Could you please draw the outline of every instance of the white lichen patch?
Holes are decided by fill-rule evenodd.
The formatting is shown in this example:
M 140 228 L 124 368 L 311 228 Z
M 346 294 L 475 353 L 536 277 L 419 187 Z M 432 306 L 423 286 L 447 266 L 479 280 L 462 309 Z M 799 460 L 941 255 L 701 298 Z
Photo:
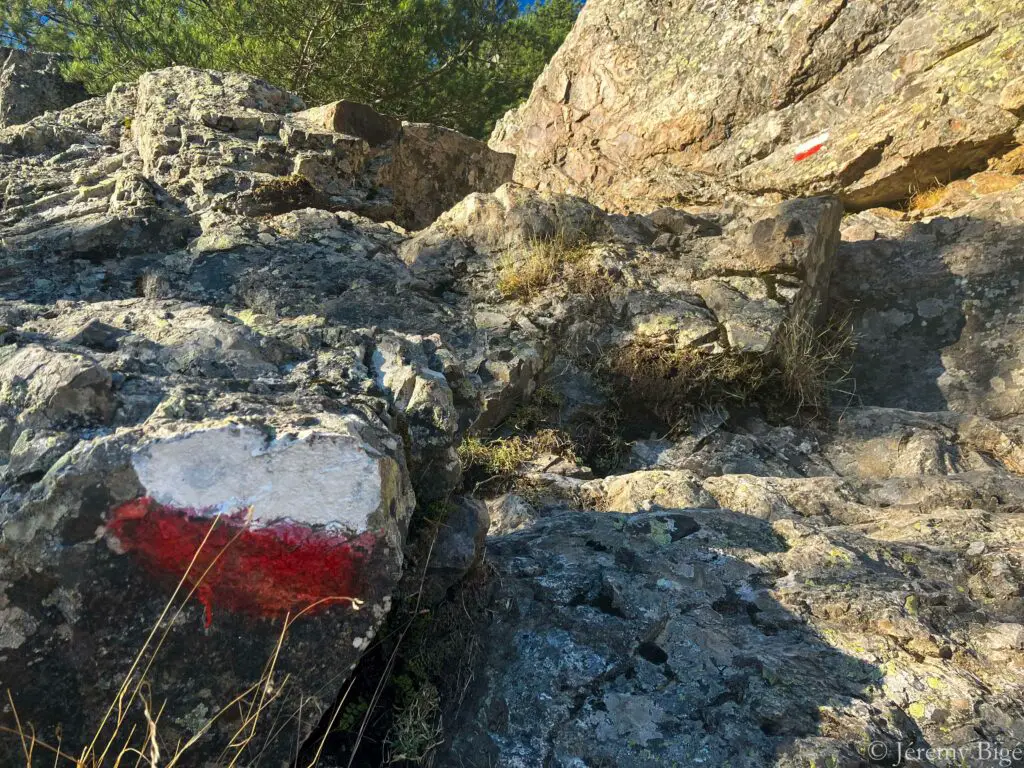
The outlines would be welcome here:
M 29 614 L 21 608 L 14 606 L 10 606 L 0 610 L 0 649 L 17 649 L 38 629 L 38 622 Z
M 353 437 L 309 432 L 296 436 L 270 440 L 257 429 L 232 425 L 191 432 L 151 442 L 133 456 L 133 467 L 147 495 L 164 505 L 218 514 L 250 508 L 254 525 L 288 520 L 309 525 L 322 525 L 360 534 L 367 529 L 369 517 L 381 504 L 381 476 L 377 460 Z
M 184 728 L 191 734 L 196 734 L 208 728 L 210 723 L 209 714 L 209 707 L 202 703 L 200 703 L 189 712 L 174 721 Z
M 82 607 L 82 599 L 80 594 L 75 590 L 68 589 L 64 587 L 59 587 L 44 599 L 42 603 L 44 607 L 57 607 L 65 619 L 69 624 L 73 624 L 77 622 L 81 613 Z

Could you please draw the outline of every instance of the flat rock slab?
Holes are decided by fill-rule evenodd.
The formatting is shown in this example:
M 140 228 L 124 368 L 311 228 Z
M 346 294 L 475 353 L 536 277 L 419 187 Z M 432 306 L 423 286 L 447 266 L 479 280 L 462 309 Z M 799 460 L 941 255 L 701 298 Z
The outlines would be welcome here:
M 1021 576 L 1017 567 L 1024 481 L 1020 472 L 1023 447 L 1013 428 L 979 417 L 878 408 L 850 408 L 834 423 L 798 428 L 739 420 L 697 441 L 682 441 L 657 455 L 652 440 L 644 451 L 657 467 L 574 485 L 560 504 L 507 496 L 494 500 L 488 556 L 495 573 L 490 603 L 478 622 L 480 655 L 461 674 L 473 680 L 456 716 L 445 721 L 448 742 L 438 763 L 469 766 L 614 765 L 659 768 L 666 765 L 859 766 L 927 744 L 937 750 L 977 750 L 980 741 L 1012 751 L 1024 732 L 1019 700 L 1024 687 Z

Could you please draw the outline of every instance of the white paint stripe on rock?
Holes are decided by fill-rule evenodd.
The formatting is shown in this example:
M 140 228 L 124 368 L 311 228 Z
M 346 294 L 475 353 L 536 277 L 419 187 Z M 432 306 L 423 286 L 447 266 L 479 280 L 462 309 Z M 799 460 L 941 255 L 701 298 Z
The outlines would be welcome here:
M 254 525 L 265 525 L 284 520 L 343 529 L 356 534 L 367 530 L 369 517 L 381 503 L 381 480 L 378 462 L 352 438 L 314 433 L 268 441 L 264 433 L 249 427 L 225 426 L 152 441 L 134 455 L 132 465 L 147 495 L 163 505 L 221 514 L 252 506 Z

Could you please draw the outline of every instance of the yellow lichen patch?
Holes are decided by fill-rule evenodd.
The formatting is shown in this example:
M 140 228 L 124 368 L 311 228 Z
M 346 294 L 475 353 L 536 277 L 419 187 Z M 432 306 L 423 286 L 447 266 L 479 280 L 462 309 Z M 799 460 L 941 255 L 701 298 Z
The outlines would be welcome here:
M 989 170 L 1001 173 L 1013 175 L 1024 175 L 1024 146 L 1019 146 L 1001 157 L 992 159 L 988 163 Z

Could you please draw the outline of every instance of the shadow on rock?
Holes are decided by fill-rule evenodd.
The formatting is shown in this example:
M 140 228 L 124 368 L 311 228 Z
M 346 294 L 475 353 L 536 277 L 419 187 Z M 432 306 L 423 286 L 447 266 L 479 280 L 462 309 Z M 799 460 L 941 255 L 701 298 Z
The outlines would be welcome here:
M 920 743 L 918 728 L 897 709 L 880 710 L 867 702 L 884 675 L 879 668 L 833 648 L 800 617 L 776 601 L 767 590 L 778 589 L 786 545 L 769 522 L 726 510 L 656 510 L 632 515 L 562 510 L 525 530 L 489 540 L 489 557 L 498 572 L 492 614 L 481 629 L 482 650 L 470 691 L 448 733 L 452 736 L 439 764 L 473 766 L 857 765 L 864 764 L 872 741 L 895 754 L 896 744 Z
M 853 372 L 858 394 L 865 404 L 925 411 L 950 410 L 979 413 L 996 418 L 1015 415 L 1024 409 L 1020 354 L 1024 320 L 1020 307 L 1020 285 L 1024 277 L 1024 229 L 1019 223 L 1024 206 L 1024 191 L 990 196 L 974 202 L 952 218 L 940 217 L 913 223 L 894 221 L 875 212 L 865 212 L 847 220 L 832 280 L 832 304 L 850 309 L 857 338 Z

